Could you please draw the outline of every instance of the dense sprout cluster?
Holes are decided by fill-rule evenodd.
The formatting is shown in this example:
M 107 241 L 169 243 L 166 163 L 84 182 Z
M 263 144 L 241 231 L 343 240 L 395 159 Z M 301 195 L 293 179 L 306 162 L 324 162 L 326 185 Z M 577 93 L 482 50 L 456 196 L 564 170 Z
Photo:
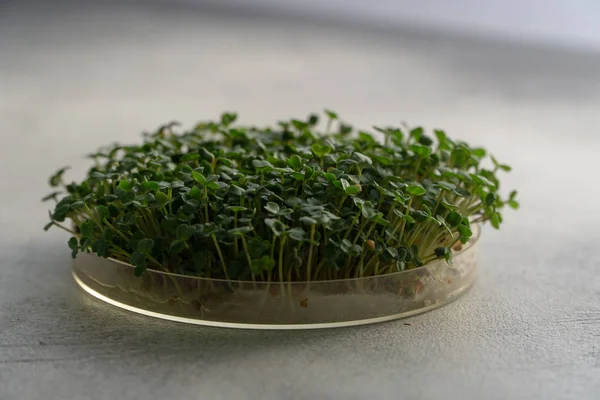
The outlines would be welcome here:
M 497 171 L 511 169 L 491 158 L 489 170 L 481 166 L 487 151 L 449 138 L 440 130 L 434 131 L 435 139 L 425 134 L 423 128 L 375 128 L 376 134 L 358 131 L 339 121 L 335 113 L 326 110 L 325 132 L 317 132 L 318 116 L 278 123 L 274 129 L 234 126 L 236 114 L 225 113 L 218 122 L 199 123 L 192 131 L 176 134 L 175 123 L 160 127 L 155 133 L 145 134 L 144 143 L 136 146 L 114 145 L 89 156 L 96 162 L 82 182 L 64 183 L 64 168 L 50 178 L 50 185 L 63 189 L 46 197 L 58 201 L 46 229 L 56 226 L 73 233 L 68 243 L 74 257 L 80 252 L 91 252 L 134 264 L 138 276 L 147 268 L 197 276 L 237 280 L 272 281 L 308 281 L 379 275 L 417 267 L 441 258 L 451 263 L 453 245 L 467 242 L 472 235 L 471 224 L 488 221 L 497 229 L 502 221 L 501 210 L 505 205 L 518 208 L 514 191 L 505 199 L 500 198 Z M 68 218 L 72 225 L 62 224 Z

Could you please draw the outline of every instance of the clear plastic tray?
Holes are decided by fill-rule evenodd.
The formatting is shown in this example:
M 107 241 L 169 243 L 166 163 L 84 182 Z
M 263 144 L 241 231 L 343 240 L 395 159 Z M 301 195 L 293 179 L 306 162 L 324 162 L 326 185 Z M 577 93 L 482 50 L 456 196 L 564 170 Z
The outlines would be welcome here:
M 475 281 L 477 266 L 477 247 L 480 229 L 474 226 L 476 230 L 471 241 L 454 254 L 452 267 L 442 260 L 415 269 L 374 277 L 328 281 L 280 283 L 276 282 L 227 281 L 194 277 L 149 270 L 141 277 L 134 277 L 132 265 L 115 260 L 100 258 L 92 254 L 82 254 L 73 262 L 73 275 L 76 281 L 86 292 L 108 303 L 141 314 L 181 322 L 212 326 L 257 329 L 304 329 L 338 327 L 373 323 L 407 317 L 445 305 L 464 293 Z

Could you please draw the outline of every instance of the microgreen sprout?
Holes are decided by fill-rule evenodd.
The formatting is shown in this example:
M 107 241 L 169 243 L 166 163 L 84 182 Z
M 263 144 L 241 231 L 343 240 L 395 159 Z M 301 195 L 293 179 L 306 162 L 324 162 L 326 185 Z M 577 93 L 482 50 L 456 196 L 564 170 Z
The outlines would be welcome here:
M 450 139 L 442 130 L 435 130 L 432 138 L 421 128 L 374 127 L 375 133 L 354 130 L 331 111 L 326 111 L 325 132 L 318 132 L 319 116 L 311 114 L 307 120 L 292 119 L 269 128 L 235 126 L 236 113 L 224 113 L 219 121 L 201 123 L 188 132 L 176 133 L 176 124 L 171 123 L 144 137 L 143 145 L 113 145 L 90 155 L 94 163 L 84 181 L 68 183 L 64 178 L 66 168 L 62 168 L 50 178 L 50 185 L 63 191 L 50 193 L 45 199 L 57 201 L 46 229 L 55 226 L 72 233 L 68 243 L 74 258 L 80 252 L 92 252 L 101 257 L 109 257 L 133 264 L 137 276 L 148 268 L 196 276 L 236 280 L 271 281 L 311 281 L 380 275 L 415 268 L 439 259 L 452 263 L 453 248 L 459 243 L 466 243 L 472 236 L 472 225 L 489 221 L 494 228 L 501 226 L 503 207 L 519 208 L 515 191 L 503 200 L 500 194 L 497 173 L 510 171 L 510 167 L 500 163 L 483 149 Z

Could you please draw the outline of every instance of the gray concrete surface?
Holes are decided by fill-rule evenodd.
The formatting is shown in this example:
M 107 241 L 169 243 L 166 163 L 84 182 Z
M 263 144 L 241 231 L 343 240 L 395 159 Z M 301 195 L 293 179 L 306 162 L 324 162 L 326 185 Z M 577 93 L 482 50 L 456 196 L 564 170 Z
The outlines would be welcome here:
M 142 8 L 125 2 L 99 2 L 95 6 L 62 2 L 46 3 L 13 2 L 0 13 L 0 391 L 0 400 L 58 399 L 600 399 L 600 256 L 598 251 L 600 214 L 598 174 L 600 147 L 600 56 L 452 39 L 407 32 L 381 32 L 317 25 L 308 22 L 239 16 L 149 3 Z M 267 122 L 329 107 L 361 127 L 405 121 L 430 127 L 444 127 L 450 134 L 486 146 L 514 168 L 505 185 L 521 190 L 522 210 L 507 214 L 502 231 L 484 230 L 479 281 L 467 296 L 447 307 L 406 320 L 356 328 L 321 331 L 273 332 L 222 330 L 175 324 L 130 314 L 89 298 L 72 282 L 65 235 L 58 231 L 43 233 L 47 205 L 41 204 L 47 177 L 58 166 L 72 164 L 71 178 L 80 178 L 88 164 L 81 156 L 107 141 L 136 141 L 140 132 L 176 118 L 188 126 L 200 119 L 216 117 L 222 109 L 239 110 L 244 122 Z

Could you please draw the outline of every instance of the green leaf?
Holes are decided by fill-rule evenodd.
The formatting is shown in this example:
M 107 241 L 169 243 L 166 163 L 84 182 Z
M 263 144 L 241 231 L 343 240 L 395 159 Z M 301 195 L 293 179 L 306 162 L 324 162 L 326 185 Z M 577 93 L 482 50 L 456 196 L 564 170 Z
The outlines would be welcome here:
M 460 224 L 462 225 L 458 225 L 457 229 L 459 233 L 460 237 L 460 239 L 463 244 L 468 242 L 472 235 L 472 232 L 468 226 Z
M 494 166 L 499 168 L 500 164 L 497 160 L 493 155 L 490 155 L 490 157 L 492 161 Z
M 345 193 L 348 195 L 356 195 L 360 193 L 360 189 L 356 186 L 352 185 L 345 188 Z
M 326 173 L 323 175 L 328 182 L 333 182 L 337 179 L 336 178 L 335 174 L 331 173 Z
M 134 275 L 137 276 L 141 276 L 142 273 L 146 270 L 147 266 L 146 260 L 146 256 L 138 252 L 135 252 L 131 255 L 130 259 L 130 263 L 135 267 L 134 271 Z
M 446 216 L 446 221 L 451 227 L 455 227 L 459 225 L 462 221 L 462 217 L 458 212 L 454 211 L 449 211 L 447 218 Z
M 440 204 L 445 208 L 448 210 L 454 210 L 458 209 L 457 205 L 453 204 L 450 203 L 445 200 L 441 200 Z
M 61 205 L 57 205 L 53 215 L 55 219 L 59 220 L 60 219 L 64 219 L 65 215 L 69 212 L 71 208 L 71 204 L 63 204 Z
M 103 240 L 98 240 L 100 241 L 95 242 L 95 248 L 94 250 L 97 256 L 106 258 L 107 256 L 108 258 L 108 250 L 109 246 L 107 242 Z
M 417 210 L 413 212 L 412 215 L 417 222 L 422 223 L 426 220 L 427 220 L 428 217 L 427 213 L 421 210 Z
M 83 238 L 91 238 L 93 237 L 94 229 L 94 225 L 93 221 L 89 220 L 84 221 L 80 226 L 80 232 Z
M 191 238 L 191 236 L 195 233 L 195 229 L 194 227 L 184 223 L 185 224 L 181 224 L 177 227 L 176 234 L 177 238 L 182 241 L 186 241 Z
M 434 252 L 437 258 L 444 258 L 449 265 L 452 265 L 452 253 L 450 249 L 446 247 L 439 247 L 434 250 Z
M 449 251 L 445 254 L 444 258 L 448 265 L 452 266 L 453 262 L 452 257 L 452 253 L 453 252 Z
M 246 234 L 247 233 L 251 232 L 255 229 L 251 226 L 241 226 L 243 227 L 239 227 L 228 230 L 228 233 L 234 235 L 242 236 Z
M 485 204 L 488 206 L 493 205 L 497 198 L 495 194 L 491 192 L 490 193 L 489 192 L 485 198 Z
M 339 180 L 341 188 L 341 189 L 345 191 L 350 185 L 348 181 L 345 179 L 343 178 Z
M 405 271 L 406 265 L 405 261 L 399 260 L 397 261 L 396 262 L 396 270 L 399 272 Z
M 435 247 L 434 253 L 436 256 L 436 257 L 440 258 L 445 257 L 446 253 L 450 252 L 450 250 L 446 247 L 437 247 L 436 249 Z
M 340 249 L 351 257 L 358 257 L 362 253 L 362 249 L 359 245 L 355 245 L 350 242 L 349 240 L 345 239 L 340 243 Z
M 255 169 L 262 170 L 269 169 L 273 169 L 273 165 L 269 162 L 264 160 L 254 160 L 253 159 L 252 164 Z
M 107 207 L 103 205 L 99 205 L 98 207 L 97 205 L 97 212 L 100 220 L 103 221 L 104 221 L 104 219 L 108 218 L 110 214 L 108 209 Z
M 434 130 L 434 134 L 435 134 L 441 146 L 439 147 L 445 147 L 442 145 L 446 144 L 447 140 L 448 140 L 447 137 L 446 133 L 442 130 Z
M 409 249 L 405 246 L 401 246 L 397 248 L 396 247 L 397 259 L 400 260 L 409 261 L 410 259 Z
M 422 185 L 418 184 L 412 184 L 414 185 L 409 185 L 406 189 L 407 192 L 412 196 L 421 196 L 428 192 L 426 190 Z
M 311 147 L 312 152 L 318 157 L 321 158 L 330 153 L 332 149 L 331 148 L 330 146 L 320 143 L 314 143 Z
M 106 179 L 106 174 L 105 176 L 102 172 L 96 171 L 94 171 L 90 173 L 90 178 L 99 179 Z
M 414 218 L 408 214 L 407 214 L 403 216 L 403 218 L 406 222 L 410 224 L 414 224 L 416 222 Z
M 179 240 L 174 240 L 171 244 L 169 248 L 169 252 L 173 254 L 178 254 L 185 249 L 185 241 L 183 240 L 177 239 Z
M 495 186 L 494 183 L 489 180 L 483 176 L 481 175 L 473 174 L 468 175 L 470 176 L 473 181 L 480 185 L 488 187 L 493 187 Z
M 419 258 L 418 253 L 418 248 L 416 245 L 412 245 L 409 249 L 409 253 L 412 261 L 417 267 L 423 266 L 424 265 L 421 259 Z
M 490 220 L 491 224 L 495 229 L 499 229 L 500 224 L 501 222 L 501 218 L 499 214 L 498 213 L 494 213 L 491 218 Z
M 317 222 L 316 220 L 312 218 L 307 216 L 304 216 L 300 218 L 299 221 L 307 225 L 312 225 L 317 224 Z
M 68 245 L 71 250 L 77 250 L 79 246 L 79 242 L 77 238 L 75 237 L 71 237 L 68 242 Z
M 265 223 L 272 231 L 278 237 L 286 233 L 286 231 L 287 227 L 280 221 L 275 219 L 267 218 L 266 217 L 265 222 Z
M 348 228 L 348 224 L 342 219 L 330 219 L 327 221 L 326 228 L 334 232 L 339 232 L 344 231 Z
M 433 213 L 429 207 L 425 204 L 422 205 L 422 206 L 425 213 L 427 217 L 431 217 Z
M 119 185 L 120 189 L 126 192 L 130 192 L 133 189 L 134 183 L 128 180 L 121 180 L 119 183 Z
M 258 259 L 256 259 L 252 260 L 252 269 L 255 274 L 259 274 L 263 271 L 267 272 L 271 272 L 275 266 L 275 260 L 270 257 L 266 255 Z
M 463 217 L 462 224 L 470 228 L 470 222 L 468 217 Z
M 221 186 L 216 182 L 211 182 L 207 184 L 207 187 L 212 190 L 217 190 L 221 188 Z
M 453 191 L 456 189 L 456 185 L 448 182 L 443 181 L 439 181 L 438 183 L 437 181 L 437 185 L 448 191 Z
M 305 231 L 301 228 L 293 228 L 288 231 L 289 236 L 294 240 L 299 241 L 303 241 L 305 237 Z
M 280 209 L 280 206 L 277 204 L 273 202 L 266 202 L 268 203 L 264 206 L 265 210 L 269 212 L 270 213 L 275 214 L 279 213 Z
M 329 119 L 333 120 L 337 120 L 338 119 L 338 115 L 334 112 L 330 110 L 326 109 L 324 111 L 326 115 L 327 115 Z
M 250 254 L 253 259 L 257 259 L 267 252 L 271 247 L 271 243 L 267 240 L 263 240 L 258 237 L 252 237 L 248 239 L 248 249 Z
M 354 152 L 352 155 L 352 157 L 356 159 L 360 162 L 370 165 L 372 164 L 372 159 L 369 157 L 359 152 Z
M 295 169 L 297 169 L 301 168 L 302 164 L 302 162 L 301 158 L 297 155 L 293 155 L 287 160 L 287 164 L 291 167 Z
M 129 226 L 123 223 L 117 222 L 115 225 L 115 226 L 119 231 L 124 232 L 129 232 Z
M 168 201 L 168 196 L 165 194 L 161 192 L 157 192 L 155 195 L 155 200 L 158 202 L 163 205 L 167 203 Z
M 133 252 L 130 258 L 130 263 L 134 265 L 136 265 L 145 262 L 146 258 L 147 257 L 143 254 L 138 252 Z
M 79 209 L 84 207 L 85 203 L 82 201 L 75 201 L 77 202 L 73 202 L 70 206 L 70 209 L 73 210 Z
M 375 217 L 378 213 L 376 209 L 374 209 L 370 203 L 364 203 L 361 208 L 361 212 L 363 217 L 369 220 Z
M 245 194 L 245 190 L 242 188 L 236 185 L 230 185 L 229 188 L 229 194 L 240 197 L 244 195 Z
M 421 158 L 426 158 L 430 156 L 431 154 L 431 150 L 429 147 L 421 145 L 411 145 L 410 149 L 416 155 Z
M 146 190 L 150 191 L 154 191 L 159 189 L 159 186 L 157 182 L 153 181 L 147 181 L 142 183 L 142 187 Z
M 62 193 L 61 191 L 55 191 L 51 193 L 42 198 L 42 202 L 45 202 L 52 199 L 55 200 L 58 198 L 56 197 Z
M 471 149 L 471 151 L 474 156 L 478 158 L 482 158 L 485 157 L 487 152 L 486 151 L 484 148 L 475 148 Z
M 398 259 L 399 256 L 398 251 L 396 248 L 390 247 L 388 247 L 384 250 L 394 259 Z
M 196 171 L 192 171 L 191 174 L 193 179 L 198 183 L 203 186 L 207 185 L 207 181 L 205 177 L 200 173 Z
M 112 229 L 105 229 L 102 234 L 101 236 L 102 240 L 103 240 L 107 242 L 111 242 L 114 236 L 113 231 Z
M 467 190 L 462 188 L 458 188 L 453 192 L 458 196 L 464 197 L 466 198 L 471 197 L 471 193 Z
M 390 221 L 387 220 L 383 218 L 383 214 L 381 213 L 377 213 L 375 216 L 370 219 L 372 221 L 380 225 L 386 226 L 390 224 Z
M 425 146 L 429 146 L 433 144 L 433 140 L 431 138 L 424 134 L 423 133 L 419 139 L 419 142 L 420 144 Z
M 344 123 L 340 123 L 339 128 L 339 134 L 343 136 L 350 134 L 352 132 L 353 128 L 352 126 Z
M 123 222 L 129 225 L 132 225 L 137 224 L 138 220 L 139 219 L 137 214 L 133 213 L 128 213 L 130 214 L 126 214 L 123 218 Z
M 195 270 L 199 272 L 200 273 L 204 272 L 206 268 L 208 263 L 207 262 L 210 256 L 209 257 L 209 252 L 205 250 L 200 250 L 193 253 L 192 258 Z
M 211 163 L 215 160 L 215 158 L 214 154 L 209 151 L 204 147 L 201 147 L 198 151 L 198 152 L 202 159 L 207 161 Z
M 146 238 L 137 242 L 137 251 L 142 254 L 146 254 L 144 255 L 150 254 L 154 245 L 154 241 L 152 239 Z
M 200 158 L 200 154 L 196 153 L 188 153 L 184 155 L 180 158 L 181 163 L 182 162 L 188 162 L 196 160 Z
M 246 211 L 249 210 L 245 207 L 239 206 L 227 206 L 226 209 L 234 212 L 234 213 Z
M 226 126 L 228 126 L 234 122 L 237 118 L 237 114 L 235 113 L 223 113 L 221 116 L 221 123 Z
M 64 167 L 60 169 L 55 173 L 55 174 L 50 177 L 49 182 L 50 186 L 52 187 L 56 187 L 60 185 L 62 180 L 62 176 L 66 170 L 67 170 L 71 167 Z
M 366 142 L 371 145 L 376 143 L 376 141 L 373 137 L 372 135 L 367 132 L 360 131 L 358 134 L 359 135 L 359 139 Z
M 412 129 L 409 134 L 412 137 L 418 140 L 419 140 L 424 131 L 425 130 L 421 127 L 417 127 L 413 129 Z

